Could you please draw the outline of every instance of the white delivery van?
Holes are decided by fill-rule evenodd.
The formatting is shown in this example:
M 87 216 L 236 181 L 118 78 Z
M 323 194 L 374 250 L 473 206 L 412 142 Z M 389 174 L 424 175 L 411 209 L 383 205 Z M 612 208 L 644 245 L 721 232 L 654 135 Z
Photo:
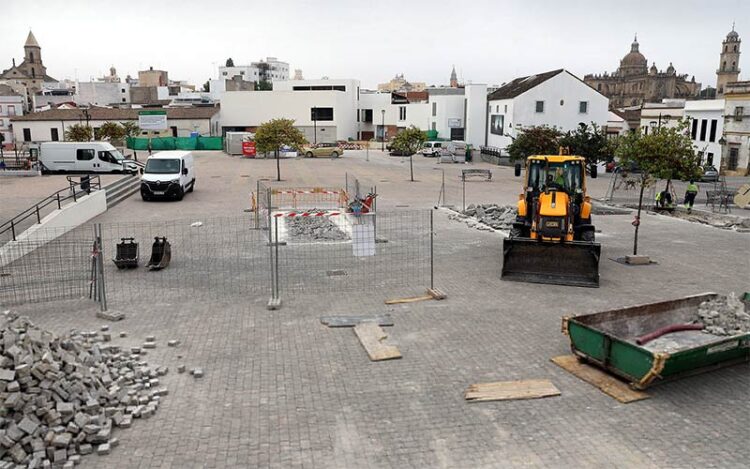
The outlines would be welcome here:
M 193 192 L 195 183 L 195 174 L 193 154 L 189 151 L 161 151 L 149 157 L 143 170 L 140 192 L 143 200 L 146 201 L 158 198 L 172 198 L 181 200 L 186 192 Z
M 50 172 L 118 172 L 137 173 L 137 167 L 134 161 L 125 159 L 121 152 L 107 142 L 44 142 L 39 145 L 39 160 L 43 173 Z
M 433 141 L 426 141 L 423 145 L 419 152 L 424 156 L 429 157 L 438 157 L 441 153 L 443 145 L 443 142 Z

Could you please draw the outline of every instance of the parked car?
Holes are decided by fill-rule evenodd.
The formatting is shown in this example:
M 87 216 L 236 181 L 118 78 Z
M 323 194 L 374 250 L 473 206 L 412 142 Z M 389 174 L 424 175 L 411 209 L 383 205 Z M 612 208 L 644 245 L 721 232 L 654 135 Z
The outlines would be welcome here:
M 157 198 L 172 198 L 181 201 L 185 193 L 193 191 L 196 179 L 192 153 L 188 151 L 163 151 L 150 156 L 147 161 L 142 175 L 140 192 L 143 200 L 147 201 Z
M 715 167 L 711 166 L 705 166 L 703 170 L 700 180 L 702 182 L 715 182 L 719 180 L 719 171 Z
M 440 156 L 444 142 L 430 141 L 424 143 L 422 148 L 420 151 L 421 154 L 426 157 L 436 157 Z
M 302 154 L 306 157 L 310 158 L 315 157 L 326 157 L 337 158 L 344 154 L 344 149 L 337 143 L 318 143 L 320 144 L 303 147 Z

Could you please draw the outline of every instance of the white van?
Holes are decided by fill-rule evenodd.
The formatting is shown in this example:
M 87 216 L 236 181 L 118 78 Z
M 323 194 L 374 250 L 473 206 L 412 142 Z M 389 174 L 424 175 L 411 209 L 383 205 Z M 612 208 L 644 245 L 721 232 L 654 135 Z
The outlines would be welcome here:
M 143 200 L 147 201 L 157 198 L 173 198 L 181 201 L 186 192 L 193 192 L 195 183 L 195 173 L 193 156 L 190 151 L 161 151 L 149 157 L 143 170 L 140 192 Z
M 118 172 L 137 173 L 137 167 L 134 161 L 125 159 L 121 152 L 107 142 L 44 142 L 39 145 L 39 160 L 43 173 L 52 172 Z
M 444 142 L 432 141 L 424 142 L 423 146 L 420 150 L 420 152 L 423 156 L 434 157 L 438 157 L 441 153 Z

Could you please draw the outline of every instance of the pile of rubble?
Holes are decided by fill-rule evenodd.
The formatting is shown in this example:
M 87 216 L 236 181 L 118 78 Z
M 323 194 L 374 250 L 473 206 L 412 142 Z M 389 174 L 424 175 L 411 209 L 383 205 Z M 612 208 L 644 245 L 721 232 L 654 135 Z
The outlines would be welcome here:
M 720 296 L 714 299 L 703 302 L 699 307 L 698 313 L 700 320 L 705 326 L 703 332 L 714 335 L 721 336 L 730 336 L 750 332 L 750 315 L 746 310 L 745 304 L 732 293 L 728 296 Z
M 512 228 L 512 224 L 516 218 L 517 210 L 515 206 L 509 205 L 485 204 L 475 205 L 471 204 L 464 210 L 455 214 L 449 215 L 449 219 L 461 221 L 467 223 L 470 227 L 474 227 L 480 230 L 499 230 L 508 231 Z
M 130 428 L 133 418 L 148 418 L 155 413 L 168 390 L 160 385 L 159 378 L 167 373 L 167 367 L 149 367 L 138 352 L 121 350 L 118 346 L 102 343 L 108 340 L 109 334 L 103 333 L 74 331 L 61 337 L 37 327 L 27 318 L 6 311 L 0 318 L 0 398 L 4 402 L 0 412 L 0 467 L 12 467 L 16 464 L 28 467 L 72 467 L 80 462 L 81 457 L 90 453 L 107 454 L 119 443 L 113 435 L 113 428 Z
M 301 217 L 289 218 L 287 221 L 287 226 L 289 237 L 296 240 L 315 241 L 341 241 L 349 239 L 348 235 L 339 229 L 340 228 L 327 217 L 323 216 L 319 217 Z

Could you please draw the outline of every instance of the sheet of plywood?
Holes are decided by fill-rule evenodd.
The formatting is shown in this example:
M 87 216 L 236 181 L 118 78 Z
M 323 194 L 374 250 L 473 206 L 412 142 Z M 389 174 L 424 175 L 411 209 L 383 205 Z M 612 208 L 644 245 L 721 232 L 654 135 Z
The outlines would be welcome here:
M 552 362 L 569 372 L 580 379 L 596 387 L 606 394 L 622 403 L 629 403 L 649 398 L 650 395 L 641 391 L 634 390 L 626 383 L 598 368 L 586 364 L 579 361 L 575 355 L 564 355 L 552 358 Z
M 471 384 L 465 393 L 465 400 L 472 402 L 507 400 L 534 399 L 560 395 L 560 391 L 548 380 L 526 380 L 499 382 Z
M 397 347 L 383 343 L 388 336 L 379 325 L 375 323 L 369 322 L 359 324 L 354 327 L 354 332 L 367 352 L 370 360 L 377 361 L 401 358 L 401 354 Z

